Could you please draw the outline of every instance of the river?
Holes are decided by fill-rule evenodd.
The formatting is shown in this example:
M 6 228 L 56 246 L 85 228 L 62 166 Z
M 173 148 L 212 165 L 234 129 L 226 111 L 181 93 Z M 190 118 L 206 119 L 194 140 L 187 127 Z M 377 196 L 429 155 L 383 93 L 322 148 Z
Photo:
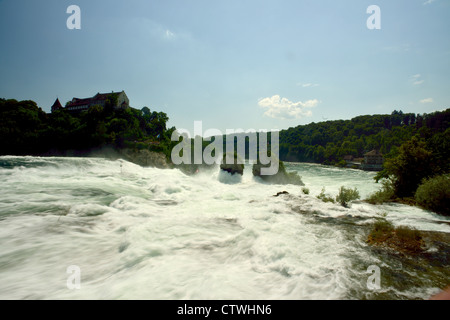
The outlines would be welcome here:
M 448 284 L 449 269 L 438 262 L 419 266 L 366 245 L 367 227 L 382 215 L 395 225 L 406 225 L 420 230 L 450 233 L 450 219 L 418 208 L 395 204 L 375 206 L 357 200 L 348 208 L 320 201 L 316 197 L 324 186 L 328 194 L 335 195 L 340 186 L 357 187 L 363 199 L 380 187 L 373 180 L 374 173 L 309 164 L 286 163 L 286 169 L 299 173 L 310 192 L 307 196 L 298 185 L 269 185 L 252 176 L 250 166 L 246 166 L 244 177 L 233 176 L 216 169 L 188 176 L 177 170 L 165 170 L 141 167 L 126 161 L 95 158 L 0 157 L 0 285 L 0 299 L 302 299 L 427 299 Z M 381 280 L 379 288 L 369 288 L 370 266 L 379 267 Z M 290 194 L 273 197 L 282 190 Z

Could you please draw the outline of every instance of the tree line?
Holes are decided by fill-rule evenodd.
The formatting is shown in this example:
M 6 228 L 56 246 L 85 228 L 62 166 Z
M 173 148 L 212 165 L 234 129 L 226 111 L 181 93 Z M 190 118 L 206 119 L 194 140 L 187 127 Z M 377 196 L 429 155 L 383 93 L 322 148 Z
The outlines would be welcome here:
M 48 114 L 38 107 L 34 101 L 29 100 L 23 101 L 0 99 L 0 155 L 22 155 L 63 154 L 67 151 L 88 152 L 96 148 L 108 146 L 115 148 L 149 148 L 169 154 L 170 150 L 170 137 L 175 128 L 167 129 L 166 125 L 169 119 L 166 113 L 162 112 L 152 111 L 147 107 L 140 109 L 129 108 L 116 110 L 112 107 L 114 98 L 107 102 L 104 107 L 98 105 L 90 107 L 86 112 L 72 113 L 64 109 Z
M 359 116 L 349 120 L 341 120 L 313 123 L 280 131 L 280 159 L 285 161 L 300 162 L 309 162 L 332 165 L 342 163 L 345 155 L 350 155 L 356 158 L 362 158 L 364 154 L 374 149 L 378 150 L 384 155 L 395 153 L 401 145 L 416 135 L 426 139 L 449 128 L 450 118 L 450 108 L 444 111 L 425 114 L 404 113 L 396 110 L 389 115 L 369 115 Z

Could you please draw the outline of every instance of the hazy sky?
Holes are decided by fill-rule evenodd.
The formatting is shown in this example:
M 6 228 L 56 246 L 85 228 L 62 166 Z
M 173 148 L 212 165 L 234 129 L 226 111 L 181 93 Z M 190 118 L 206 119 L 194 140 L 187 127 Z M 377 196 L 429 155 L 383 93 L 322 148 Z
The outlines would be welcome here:
M 89 97 L 101 92 L 126 90 L 131 106 L 166 112 L 170 119 L 169 125 L 192 130 L 194 120 L 202 120 L 204 129 L 280 129 L 323 120 L 348 119 L 361 114 L 391 113 L 395 109 L 407 112 L 424 113 L 450 108 L 450 0 L 294 0 L 290 1 L 246 0 L 163 0 L 154 1 L 142 0 L 70 0 L 0 0 L 0 98 L 31 99 L 48 112 L 57 96 L 63 104 L 75 97 Z M 68 6 L 75 4 L 81 8 L 81 30 L 69 30 L 66 25 Z M 368 30 L 366 22 L 370 15 L 366 11 L 371 4 L 381 8 L 381 30 Z

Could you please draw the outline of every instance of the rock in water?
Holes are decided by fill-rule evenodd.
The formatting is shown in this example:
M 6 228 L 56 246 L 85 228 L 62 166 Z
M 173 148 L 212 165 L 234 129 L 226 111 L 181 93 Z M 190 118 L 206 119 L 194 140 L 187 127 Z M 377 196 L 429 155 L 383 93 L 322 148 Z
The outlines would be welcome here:
M 144 167 L 155 167 L 161 169 L 166 169 L 171 168 L 164 154 L 147 150 L 138 150 L 124 149 L 120 151 L 121 156 L 126 160 L 134 163 Z
M 304 186 L 300 176 L 298 176 L 296 172 L 287 172 L 283 162 L 279 160 L 279 167 L 278 172 L 274 175 L 266 175 L 268 176 L 261 175 L 261 168 L 269 168 L 271 164 L 263 165 L 259 161 L 253 165 L 252 172 L 254 176 L 259 177 L 265 181 L 269 183 L 276 184 L 292 184 L 297 185 Z
M 244 171 L 244 164 L 243 164 L 238 163 L 243 161 L 238 161 L 238 157 L 237 154 L 234 154 L 233 159 L 234 157 L 234 163 L 231 164 L 227 163 L 226 158 L 226 154 L 224 154 L 221 165 L 220 164 L 220 169 L 227 172 L 232 174 L 233 175 L 237 173 L 238 174 L 243 175 Z
M 284 194 L 288 195 L 290 193 L 286 191 L 282 191 L 284 192 L 279 192 L 275 195 L 273 196 L 275 197 L 279 197 L 280 195 L 284 195 Z

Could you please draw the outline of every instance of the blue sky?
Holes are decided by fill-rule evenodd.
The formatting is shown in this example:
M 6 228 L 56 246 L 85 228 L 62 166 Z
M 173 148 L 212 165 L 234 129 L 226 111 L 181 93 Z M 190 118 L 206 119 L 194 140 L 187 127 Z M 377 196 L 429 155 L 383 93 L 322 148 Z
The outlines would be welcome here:
M 203 128 L 232 129 L 281 129 L 323 120 L 348 119 L 358 115 L 390 113 L 395 109 L 407 112 L 426 113 L 450 107 L 450 0 L 293 0 L 289 1 L 249 0 L 177 0 L 154 1 L 142 0 L 88 0 L 0 0 L 0 97 L 35 100 L 47 113 L 57 96 L 63 104 L 74 97 L 89 97 L 97 93 L 125 90 L 133 107 L 167 112 L 171 125 L 193 131 L 193 121 L 203 120 Z M 81 30 L 68 30 L 66 8 L 73 3 L 81 8 Z M 370 16 L 366 11 L 371 4 L 381 8 L 381 30 L 369 30 L 365 23 Z

